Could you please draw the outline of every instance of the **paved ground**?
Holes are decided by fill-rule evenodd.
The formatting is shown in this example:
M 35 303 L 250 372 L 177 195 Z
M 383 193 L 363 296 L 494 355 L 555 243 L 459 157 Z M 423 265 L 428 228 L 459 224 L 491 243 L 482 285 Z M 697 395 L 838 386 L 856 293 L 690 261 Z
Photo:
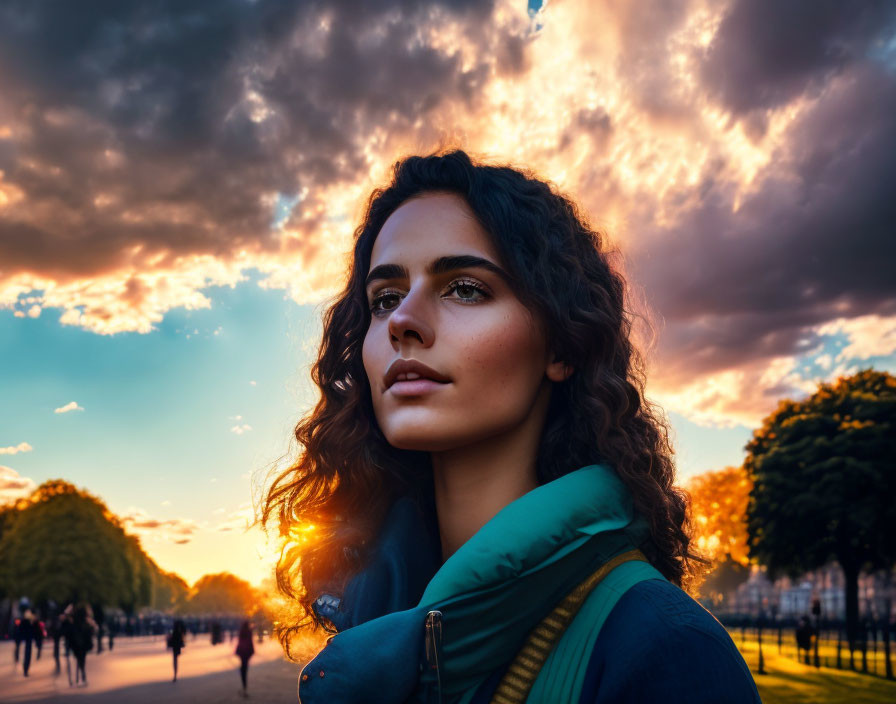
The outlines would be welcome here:
M 68 704 L 145 704 L 162 702 L 173 704 L 213 704 L 246 701 L 240 696 L 239 659 L 234 655 L 235 641 L 211 646 L 206 636 L 190 641 L 178 661 L 178 682 L 172 682 L 172 657 L 162 638 L 118 639 L 112 652 L 105 650 L 100 656 L 89 652 L 87 660 L 88 687 L 69 687 L 65 659 L 61 659 L 61 673 L 56 676 L 51 642 L 46 643 L 40 660 L 32 660 L 29 677 L 23 677 L 21 663 L 14 664 L 14 645 L 10 642 L 0 642 L 0 702 L 29 702 L 39 704 L 64 701 Z M 274 704 L 293 704 L 297 701 L 296 686 L 299 667 L 283 659 L 279 644 L 273 639 L 256 646 L 256 655 L 251 659 L 248 678 L 250 700 Z M 74 658 L 70 666 L 74 677 Z

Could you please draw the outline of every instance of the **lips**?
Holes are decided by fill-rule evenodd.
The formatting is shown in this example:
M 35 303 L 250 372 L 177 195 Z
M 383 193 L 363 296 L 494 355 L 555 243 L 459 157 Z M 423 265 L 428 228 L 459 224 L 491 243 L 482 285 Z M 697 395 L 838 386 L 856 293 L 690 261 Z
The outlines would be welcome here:
M 390 365 L 384 377 L 384 385 L 386 389 L 390 388 L 396 381 L 404 381 L 427 380 L 439 383 L 447 383 L 451 381 L 448 377 L 439 373 L 427 366 L 416 360 L 399 358 Z

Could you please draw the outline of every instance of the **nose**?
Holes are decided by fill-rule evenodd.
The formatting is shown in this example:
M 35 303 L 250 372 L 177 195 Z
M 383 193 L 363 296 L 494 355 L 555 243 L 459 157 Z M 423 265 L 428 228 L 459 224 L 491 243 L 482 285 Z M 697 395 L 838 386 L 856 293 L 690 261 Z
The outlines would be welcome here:
M 395 350 L 400 350 L 402 343 L 410 339 L 416 339 L 425 347 L 431 346 L 434 339 L 434 330 L 429 321 L 431 314 L 427 309 L 427 304 L 424 298 L 423 291 L 411 291 L 403 298 L 398 306 L 389 313 L 388 331 Z

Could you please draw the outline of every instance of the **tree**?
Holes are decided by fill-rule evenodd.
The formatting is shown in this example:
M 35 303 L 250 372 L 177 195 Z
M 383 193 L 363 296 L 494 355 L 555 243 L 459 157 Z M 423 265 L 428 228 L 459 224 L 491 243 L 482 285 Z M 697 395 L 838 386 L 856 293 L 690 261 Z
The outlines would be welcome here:
M 9 531 L 3 536 L 2 549 L 4 581 L 14 595 L 29 595 L 35 601 L 53 600 L 59 603 L 77 600 L 108 604 L 117 603 L 122 592 L 126 558 L 105 516 L 106 509 L 101 502 L 62 480 L 52 480 L 39 486 L 21 510 Z
M 3 543 L 3 539 L 10 531 L 18 515 L 18 511 L 17 504 L 12 502 L 0 506 L 0 547 Z M 0 595 L 4 595 L 8 594 L 11 586 L 7 581 L 9 577 L 6 570 L 0 569 Z M 2 557 L 2 552 L 0 552 L 0 557 Z
M 743 467 L 726 467 L 725 469 L 707 472 L 693 477 L 688 486 L 691 501 L 690 506 L 692 520 L 695 526 L 697 546 L 713 561 L 727 559 L 744 566 L 750 563 L 746 518 L 747 507 L 753 482 Z
M 185 609 L 190 613 L 239 612 L 248 614 L 255 611 L 257 598 L 253 589 L 248 583 L 232 574 L 224 572 L 218 574 L 206 575 L 199 579 L 193 587 Z
M 844 572 L 847 633 L 850 648 L 855 649 L 858 619 L 858 574 L 863 568 L 890 569 L 896 561 L 896 430 L 896 377 L 869 369 L 821 386 L 804 401 L 783 400 L 750 439 L 744 466 L 754 483 L 746 516 L 751 554 L 768 566 L 771 576 L 782 571 L 792 575 L 818 568 L 835 559 Z
M 183 610 L 189 596 L 189 587 L 185 580 L 176 574 L 158 570 L 153 579 L 151 607 L 157 610 L 178 612 Z
M 724 594 L 734 589 L 748 577 L 750 563 L 746 516 L 749 497 L 753 482 L 743 467 L 727 467 L 720 470 L 710 471 L 693 477 L 688 484 L 690 499 L 689 509 L 695 532 L 695 543 L 702 553 L 713 562 L 713 567 L 702 587 L 716 605 L 723 600 Z
M 0 588 L 12 598 L 27 594 L 36 602 L 53 600 L 60 604 L 82 600 L 97 606 L 119 606 L 129 613 L 152 602 L 154 585 L 165 582 L 172 596 L 177 593 L 176 577 L 164 574 L 146 554 L 135 536 L 126 534 L 119 520 L 99 499 L 62 480 L 50 480 L 38 487 L 30 497 L 5 507 L 0 516 Z M 183 585 L 180 595 L 186 593 L 186 585 L 180 580 Z

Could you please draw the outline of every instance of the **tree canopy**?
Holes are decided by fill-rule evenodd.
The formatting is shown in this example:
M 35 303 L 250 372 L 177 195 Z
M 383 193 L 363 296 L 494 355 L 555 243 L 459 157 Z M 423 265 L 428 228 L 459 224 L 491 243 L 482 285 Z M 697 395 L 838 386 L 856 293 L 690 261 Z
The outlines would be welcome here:
M 743 467 L 727 467 L 720 470 L 710 471 L 693 477 L 688 484 L 691 517 L 695 530 L 696 543 L 699 549 L 713 561 L 730 560 L 744 567 L 750 563 L 746 518 L 749 495 L 754 483 Z
M 795 575 L 836 560 L 843 569 L 846 580 L 846 611 L 851 643 L 858 616 L 857 576 L 863 568 L 891 568 L 896 560 L 896 430 L 896 377 L 869 369 L 824 385 L 804 401 L 783 400 L 747 443 L 744 468 L 754 482 L 747 513 L 750 553 L 768 567 L 771 574 L 783 572 Z
M 125 533 L 118 519 L 99 499 L 63 480 L 50 480 L 39 486 L 29 498 L 20 500 L 3 508 L 0 538 L 0 587 L 11 597 L 27 595 L 36 602 L 52 600 L 60 604 L 81 600 L 96 604 L 119 607 L 130 613 L 143 605 L 166 609 L 183 602 L 187 589 L 186 584 L 177 576 L 162 572 L 143 550 L 137 537 Z
M 212 613 L 216 612 L 227 613 L 239 613 L 252 614 L 258 607 L 258 598 L 253 588 L 248 583 L 232 574 L 224 572 L 218 574 L 206 575 L 196 582 L 191 591 L 184 609 L 190 613 Z
M 720 470 L 711 471 L 692 477 L 687 486 L 690 496 L 689 508 L 697 548 L 712 561 L 712 567 L 701 586 L 701 592 L 711 600 L 716 607 L 723 604 L 725 595 L 748 578 L 750 562 L 746 517 L 749 497 L 753 482 L 743 467 L 727 467 Z

